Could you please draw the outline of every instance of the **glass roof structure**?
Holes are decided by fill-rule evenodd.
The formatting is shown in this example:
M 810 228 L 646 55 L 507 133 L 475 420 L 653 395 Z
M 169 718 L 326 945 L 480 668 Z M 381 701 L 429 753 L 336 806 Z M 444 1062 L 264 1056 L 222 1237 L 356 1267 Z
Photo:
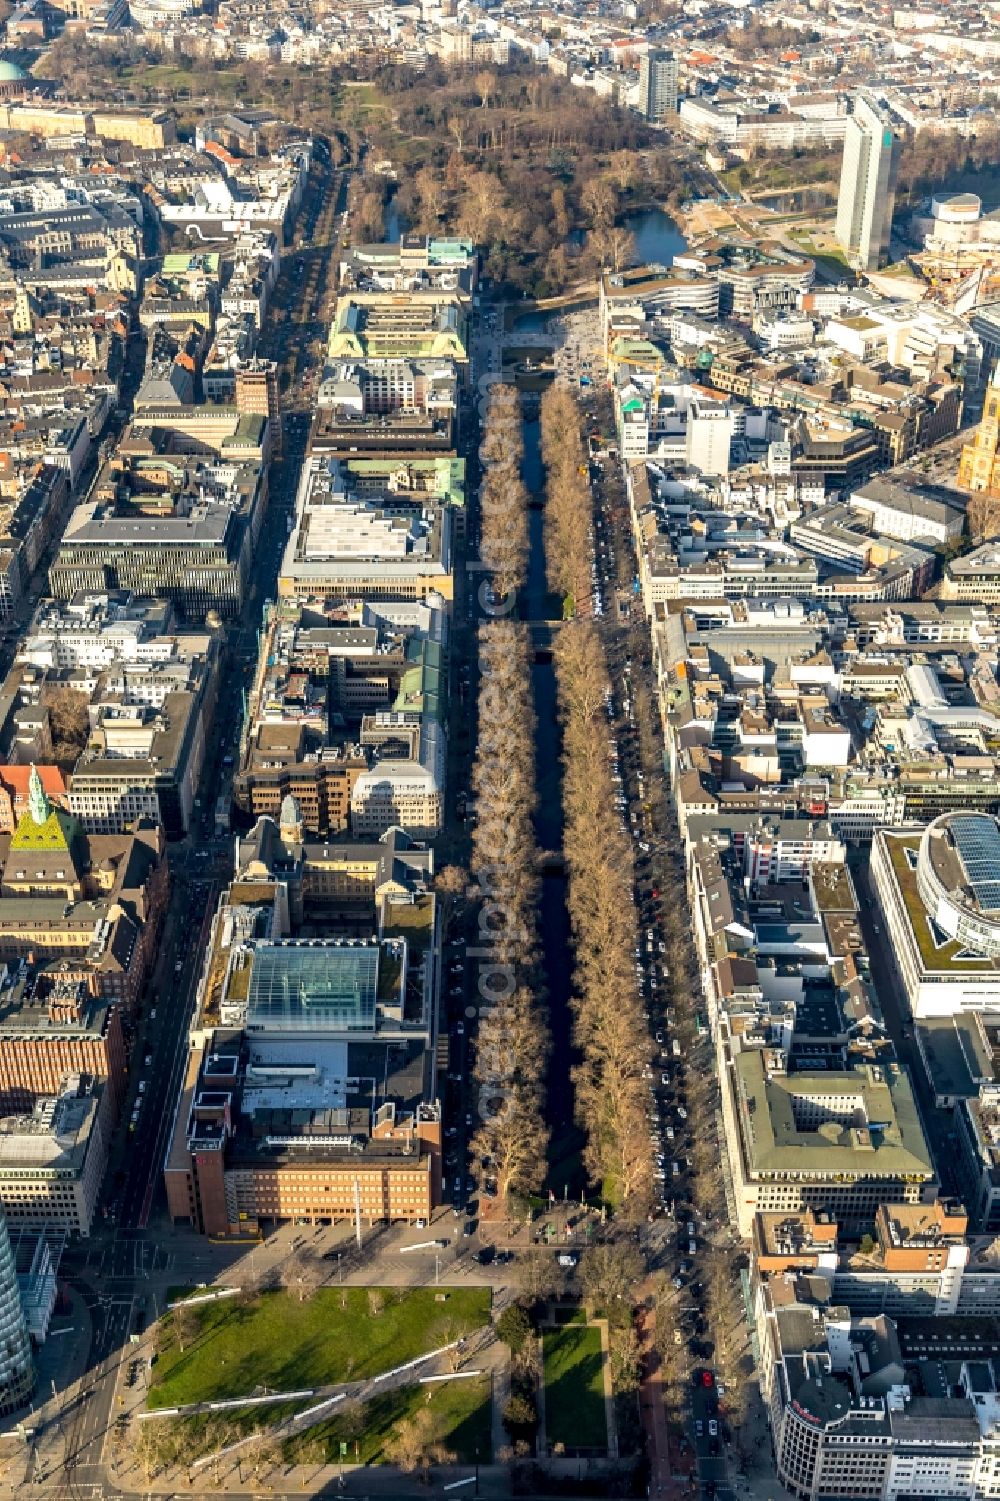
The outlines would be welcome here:
M 983 912 L 1000 912 L 1000 830 L 993 819 L 974 815 L 953 815 L 948 823 L 955 845 L 965 871 L 974 898 Z
M 379 944 L 293 941 L 259 945 L 254 951 L 248 996 L 247 1031 L 301 1032 L 348 1031 L 371 1031 L 375 1029 L 379 955 Z

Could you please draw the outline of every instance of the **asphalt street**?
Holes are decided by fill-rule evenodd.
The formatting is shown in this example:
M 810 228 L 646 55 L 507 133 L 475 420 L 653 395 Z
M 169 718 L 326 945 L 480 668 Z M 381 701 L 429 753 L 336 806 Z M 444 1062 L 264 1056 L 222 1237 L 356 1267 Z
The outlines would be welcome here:
M 283 362 L 287 378 L 283 454 L 271 467 L 269 505 L 256 552 L 254 574 L 241 619 L 228 626 L 218 694 L 192 826 L 187 837 L 169 846 L 171 893 L 158 944 L 156 962 L 135 1016 L 127 1099 L 113 1144 L 99 1217 L 90 1240 L 67 1247 L 60 1272 L 80 1290 L 90 1319 L 90 1343 L 82 1372 L 66 1370 L 63 1391 L 38 1393 L 42 1406 L 29 1458 L 28 1482 L 69 1501 L 82 1501 L 109 1481 L 109 1442 L 122 1400 L 120 1382 L 135 1378 L 129 1335 L 163 1306 L 170 1286 L 214 1278 L 239 1261 L 247 1248 L 216 1248 L 194 1235 L 175 1232 L 166 1220 L 162 1173 L 164 1156 L 188 1051 L 188 1031 L 219 887 L 232 869 L 232 837 L 215 828 L 216 799 L 230 795 L 246 696 L 256 656 L 257 628 L 264 600 L 272 597 L 308 434 L 307 397 L 300 377 L 310 335 L 325 324 L 328 290 L 326 280 L 334 210 L 342 204 L 347 174 L 337 179 L 325 149 L 317 154 L 306 211 L 307 273 L 293 251 L 287 254 L 260 352 Z M 286 1256 L 289 1244 L 278 1237 L 272 1254 Z M 142 375 L 137 351 L 133 374 Z
M 504 1266 L 478 1264 L 479 1235 L 464 1233 L 473 1189 L 468 1173 L 467 1140 L 471 1130 L 471 977 L 458 944 L 448 951 L 448 993 L 447 1206 L 425 1230 L 371 1234 L 358 1255 L 344 1227 L 308 1232 L 287 1225 L 259 1246 L 216 1246 L 168 1223 L 162 1185 L 163 1160 L 188 1051 L 188 1031 L 218 891 L 231 870 L 232 838 L 215 831 L 215 800 L 230 795 L 246 694 L 251 686 L 262 606 L 272 597 L 309 431 L 314 340 L 325 335 L 337 218 L 345 209 L 348 175 L 318 158 L 307 198 L 304 244 L 287 252 L 261 349 L 282 366 L 283 456 L 271 466 L 268 512 L 257 550 L 251 591 L 241 619 L 228 626 L 226 652 L 193 829 L 170 849 L 172 892 L 153 975 L 143 998 L 133 1045 L 129 1087 L 99 1221 L 90 1242 L 68 1247 L 62 1271 L 83 1291 L 92 1327 L 84 1374 L 59 1395 L 35 1443 L 29 1480 L 62 1501 L 90 1501 L 93 1487 L 115 1486 L 111 1440 L 133 1358 L 131 1332 L 161 1309 L 170 1286 L 220 1279 L 239 1281 L 241 1264 L 254 1278 L 285 1258 L 296 1243 L 306 1243 L 325 1259 L 330 1283 L 343 1279 L 418 1283 L 469 1278 L 505 1287 L 512 1278 Z M 622 629 L 613 663 L 625 820 L 636 841 L 645 924 L 654 925 L 651 862 L 664 854 L 649 809 L 629 688 L 630 662 Z M 664 1059 L 651 1086 L 663 1209 L 670 1213 L 683 1202 L 686 1172 L 684 1067 Z M 608 628 L 629 617 L 619 613 L 618 559 L 631 544 L 622 517 L 604 497 L 597 518 L 598 568 L 594 585 Z M 715 1390 L 692 1385 L 691 1416 L 700 1480 L 726 1497 L 726 1459 L 708 1430 Z M 650 1013 L 661 1017 L 667 971 L 645 940 L 637 964 Z M 488 378 L 500 369 L 503 309 L 477 335 L 475 375 Z M 453 664 L 453 701 L 472 700 L 470 628 L 459 632 Z M 456 737 L 453 787 L 466 786 L 473 738 Z M 672 1242 L 664 1254 L 668 1271 L 679 1265 L 679 1251 Z M 447 838 L 458 849 L 468 833 L 452 825 Z M 471 472 L 476 461 L 462 437 Z M 438 1243 L 408 1250 L 419 1239 Z M 679 1170 L 671 1187 L 671 1160 Z

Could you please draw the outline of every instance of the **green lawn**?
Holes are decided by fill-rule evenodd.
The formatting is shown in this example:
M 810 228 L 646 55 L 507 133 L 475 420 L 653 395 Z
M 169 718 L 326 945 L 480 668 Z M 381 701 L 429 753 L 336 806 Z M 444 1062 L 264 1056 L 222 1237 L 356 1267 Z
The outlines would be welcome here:
M 851 281 L 853 276 L 843 250 L 831 240 L 827 240 L 822 250 L 818 249 L 808 230 L 792 228 L 788 230 L 788 237 L 817 263 L 817 268 L 822 269 L 835 281 Z
M 285 1442 L 282 1458 L 286 1464 L 337 1462 L 341 1457 L 340 1442 L 347 1442 L 347 1463 L 383 1463 L 386 1443 L 397 1430 L 400 1422 L 426 1406 L 434 1416 L 432 1442 L 439 1442 L 462 1463 L 474 1463 L 477 1449 L 480 1463 L 489 1463 L 492 1457 L 491 1438 L 490 1382 L 488 1376 L 397 1389 L 373 1399 L 351 1414 L 336 1416 Z
M 546 1330 L 543 1335 L 543 1362 L 545 1389 L 545 1433 L 548 1444 L 562 1443 L 568 1448 L 606 1449 L 608 1441 L 600 1329 L 592 1326 L 569 1325 L 558 1330 Z
M 831 253 L 810 251 L 808 252 L 817 264 L 817 268 L 823 268 L 835 280 L 849 282 L 853 280 L 853 274 L 842 256 L 835 255 Z
M 956 940 L 949 940 L 937 946 L 927 922 L 927 912 L 917 890 L 916 875 L 905 856 L 906 845 L 915 850 L 919 843 L 919 836 L 904 839 L 896 838 L 887 841 L 888 852 L 924 966 L 930 970 L 954 970 L 959 973 L 980 973 L 986 968 L 980 959 L 959 959 L 959 955 L 965 952 L 964 944 Z
M 168 94 L 176 98 L 186 93 L 200 96 L 203 92 L 222 99 L 235 100 L 240 92 L 242 74 L 231 69 L 188 68 L 171 64 L 152 64 L 144 63 L 121 72 L 121 85 L 140 95 Z
M 379 1314 L 371 1315 L 367 1288 L 317 1290 L 312 1299 L 300 1302 L 294 1294 L 268 1291 L 248 1307 L 235 1306 L 228 1300 L 203 1305 L 190 1311 L 192 1330 L 181 1351 L 170 1314 L 163 1322 L 164 1347 L 153 1369 L 149 1406 L 156 1408 L 251 1394 L 262 1384 L 278 1392 L 314 1387 L 378 1374 L 489 1322 L 490 1295 L 488 1288 L 448 1288 L 446 1302 L 435 1302 L 435 1289 L 381 1290 L 385 1305 Z

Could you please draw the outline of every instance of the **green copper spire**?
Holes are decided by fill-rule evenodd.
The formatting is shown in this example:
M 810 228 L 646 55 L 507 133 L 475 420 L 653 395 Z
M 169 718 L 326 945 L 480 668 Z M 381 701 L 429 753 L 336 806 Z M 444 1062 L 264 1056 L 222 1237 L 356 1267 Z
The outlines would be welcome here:
M 34 823 L 39 826 L 44 825 L 50 814 L 51 810 L 48 798 L 45 792 L 39 775 L 36 766 L 32 763 L 29 780 L 28 808 Z

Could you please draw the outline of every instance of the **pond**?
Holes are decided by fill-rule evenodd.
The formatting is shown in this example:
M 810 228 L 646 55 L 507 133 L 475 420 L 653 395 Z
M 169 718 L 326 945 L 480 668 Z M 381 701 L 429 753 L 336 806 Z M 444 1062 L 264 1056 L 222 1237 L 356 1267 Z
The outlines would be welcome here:
M 625 226 L 633 235 L 636 243 L 636 262 L 640 264 L 656 262 L 669 266 L 673 257 L 687 248 L 687 241 L 672 218 L 663 209 L 653 208 L 626 217 Z

